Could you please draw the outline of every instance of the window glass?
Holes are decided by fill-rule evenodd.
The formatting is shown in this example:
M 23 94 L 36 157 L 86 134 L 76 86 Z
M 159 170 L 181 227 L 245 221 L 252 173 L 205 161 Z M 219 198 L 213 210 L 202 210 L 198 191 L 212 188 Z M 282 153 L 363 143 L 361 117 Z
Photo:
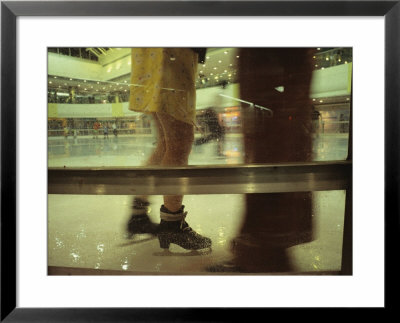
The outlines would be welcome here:
M 194 79 L 184 80 L 182 84 L 192 81 L 195 88 L 195 109 L 192 117 L 194 133 L 188 163 L 195 165 L 258 163 L 259 159 L 245 158 L 252 154 L 250 144 L 245 151 L 244 125 L 251 103 L 255 103 L 253 116 L 257 121 L 267 117 L 270 125 L 277 125 L 278 133 L 269 138 L 267 133 L 255 134 L 257 141 L 264 141 L 272 154 L 282 151 L 279 147 L 291 142 L 298 151 L 305 150 L 304 145 L 295 144 L 294 137 L 300 142 L 310 140 L 310 145 L 306 145 L 310 153 L 291 159 L 299 161 L 345 160 L 347 156 L 350 119 L 352 48 L 314 48 L 310 64 L 312 77 L 308 86 L 298 87 L 299 91 L 309 91 L 309 110 L 301 126 L 295 126 L 304 129 L 304 140 L 289 126 L 288 121 L 296 122 L 296 115 L 287 114 L 281 126 L 283 114 L 279 114 L 279 102 L 286 100 L 292 85 L 281 84 L 283 72 L 277 68 L 275 92 L 264 98 L 257 99 L 257 93 L 244 98 L 243 93 L 249 93 L 249 86 L 256 88 L 258 83 L 265 83 L 265 77 L 261 74 L 254 77 L 240 72 L 240 64 L 245 64 L 241 48 L 207 48 L 203 62 L 198 61 Z M 53 167 L 140 166 L 145 165 L 157 146 L 157 126 L 152 115 L 130 110 L 130 95 L 133 88 L 137 89 L 140 84 L 132 85 L 132 70 L 137 67 L 130 48 L 48 48 L 48 166 Z M 181 62 L 187 58 L 177 56 L 176 52 L 170 51 L 163 54 L 172 65 Z M 169 88 L 167 102 L 174 106 Z M 282 69 L 282 61 L 269 64 Z M 291 55 L 291 60 L 299 65 L 301 61 Z M 280 96 L 277 102 L 268 100 L 276 95 Z M 292 67 L 291 76 L 296 74 L 296 66 Z M 288 161 L 282 157 L 277 162 Z M 248 83 L 250 78 L 254 80 L 254 84 Z M 183 140 L 186 135 L 174 141 Z M 182 86 L 176 82 L 176 88 Z M 293 108 L 301 110 L 301 106 Z

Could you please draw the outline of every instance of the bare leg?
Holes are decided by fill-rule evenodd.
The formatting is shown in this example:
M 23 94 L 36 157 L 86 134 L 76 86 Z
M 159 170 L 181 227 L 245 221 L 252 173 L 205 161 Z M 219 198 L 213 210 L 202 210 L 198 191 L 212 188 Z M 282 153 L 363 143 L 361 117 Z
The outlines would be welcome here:
M 145 163 L 146 166 L 152 166 L 161 165 L 166 149 L 164 131 L 160 121 L 156 113 L 152 114 L 154 122 L 155 122 L 157 133 L 157 145 L 151 156 L 149 158 Z M 147 201 L 148 197 L 148 196 L 144 195 L 136 196 L 142 200 Z
M 161 163 L 162 166 L 184 166 L 188 164 L 188 160 L 191 150 L 194 138 L 194 132 L 193 125 L 177 120 L 169 115 L 161 113 L 157 113 L 157 116 L 161 123 L 163 130 L 166 150 Z M 178 211 L 182 205 L 183 195 L 166 195 L 164 198 L 164 206 L 172 212 Z

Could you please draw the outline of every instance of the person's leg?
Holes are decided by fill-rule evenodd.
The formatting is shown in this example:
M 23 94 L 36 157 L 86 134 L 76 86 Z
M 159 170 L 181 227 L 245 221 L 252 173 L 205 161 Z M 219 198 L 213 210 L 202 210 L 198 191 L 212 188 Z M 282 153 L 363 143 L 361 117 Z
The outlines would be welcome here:
M 185 249 L 192 250 L 207 248 L 211 247 L 211 240 L 195 232 L 188 224 L 185 220 L 187 212 L 184 212 L 184 205 L 182 205 L 183 195 L 164 195 L 164 205 L 161 206 L 160 215 L 161 220 L 158 232 L 158 237 L 161 248 L 168 249 L 170 244 L 173 243 L 178 245 Z M 166 151 L 161 163 L 162 166 L 184 166 L 188 164 L 188 161 L 194 139 L 194 132 L 193 125 L 175 119 L 171 116 L 167 114 L 157 113 L 160 120 L 164 131 Z
M 178 120 L 167 114 L 157 113 L 157 115 L 161 123 L 163 130 L 165 142 L 165 151 L 161 163 L 162 166 L 183 166 L 187 165 L 194 138 L 194 130 L 193 125 Z M 173 212 L 178 211 L 182 205 L 183 195 L 166 195 L 164 198 L 164 206 Z
M 146 166 L 154 166 L 161 165 L 161 163 L 164 157 L 164 155 L 166 151 L 166 147 L 164 131 L 159 118 L 156 113 L 152 113 L 152 117 L 155 125 L 157 141 L 157 144 L 153 152 L 144 164 Z M 144 200 L 148 201 L 148 197 L 144 195 L 137 196 L 137 198 Z

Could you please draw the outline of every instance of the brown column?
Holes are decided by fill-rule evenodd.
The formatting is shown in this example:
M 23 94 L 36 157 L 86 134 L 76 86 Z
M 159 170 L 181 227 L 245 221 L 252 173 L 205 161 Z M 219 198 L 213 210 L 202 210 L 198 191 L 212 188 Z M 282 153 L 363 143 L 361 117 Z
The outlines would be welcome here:
M 274 113 L 272 118 L 268 118 L 268 113 L 260 109 L 246 106 L 242 107 L 245 153 L 245 162 L 249 164 L 256 163 L 310 162 L 312 155 L 311 116 L 311 103 L 309 97 L 312 68 L 313 49 L 281 48 L 245 48 L 240 50 L 240 85 L 241 99 L 272 109 Z M 298 192 L 300 193 L 246 194 L 246 215 L 239 237 L 233 241 L 233 250 L 238 266 L 249 271 L 288 271 L 293 270 L 286 255 L 286 248 L 301 243 L 312 240 L 312 209 L 311 192 Z

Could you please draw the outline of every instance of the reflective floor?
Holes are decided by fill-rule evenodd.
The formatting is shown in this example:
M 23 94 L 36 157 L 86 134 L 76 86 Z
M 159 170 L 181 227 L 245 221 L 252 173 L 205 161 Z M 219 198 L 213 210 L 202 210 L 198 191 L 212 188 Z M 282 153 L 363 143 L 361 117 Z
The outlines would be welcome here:
M 99 272 L 115 270 L 121 273 L 142 274 L 212 274 L 206 271 L 207 267 L 231 258 L 229 246 L 231 240 L 238 231 L 243 219 L 244 195 L 189 195 L 184 197 L 184 203 L 188 212 L 187 220 L 194 230 L 211 238 L 213 242 L 212 250 L 198 251 L 187 251 L 173 244 L 167 253 L 159 247 L 158 240 L 149 235 L 140 235 L 131 240 L 126 239 L 124 227 L 130 215 L 132 196 L 48 195 L 48 264 L 52 269 L 52 274 L 81 274 L 88 270 L 95 270 Z M 151 152 L 154 146 L 154 138 L 150 136 L 132 136 L 111 137 L 107 139 L 86 137 L 70 138 L 49 138 L 48 150 L 49 154 L 48 167 L 123 166 L 139 166 Z M 314 192 L 314 206 L 313 215 L 316 240 L 312 242 L 290 248 L 290 255 L 297 272 L 319 272 L 340 270 L 344 212 L 345 192 L 341 191 Z M 193 147 L 189 162 L 192 165 L 217 164 L 234 164 L 243 162 L 243 148 L 240 135 L 228 135 L 225 141 L 222 156 L 218 155 L 217 143 L 210 143 Z M 314 160 L 344 160 L 347 154 L 347 134 L 322 134 L 314 139 Z M 159 208 L 162 202 L 162 196 L 152 196 L 150 200 L 152 204 L 150 216 L 154 222 L 158 222 Z M 72 271 L 71 268 L 78 268 L 82 271 Z

